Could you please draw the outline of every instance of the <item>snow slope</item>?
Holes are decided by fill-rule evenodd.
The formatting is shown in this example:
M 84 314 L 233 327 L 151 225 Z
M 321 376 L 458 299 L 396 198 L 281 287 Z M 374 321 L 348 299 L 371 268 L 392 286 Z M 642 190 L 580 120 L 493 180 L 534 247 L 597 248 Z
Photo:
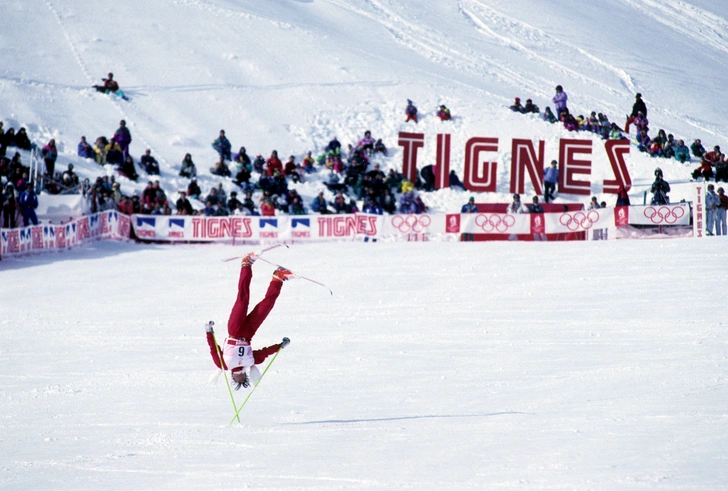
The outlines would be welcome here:
M 514 96 L 531 97 L 542 108 L 549 104 L 556 84 L 564 85 L 574 112 L 602 111 L 621 124 L 638 90 L 645 96 L 653 129 L 663 128 L 688 142 L 699 136 L 708 145 L 728 145 L 721 73 L 728 68 L 726 31 L 728 7 L 707 2 L 610 0 L 593 4 L 555 2 L 452 0 L 436 2 L 353 0 L 282 1 L 184 0 L 161 2 L 96 2 L 93 9 L 79 0 L 10 0 L 0 5 L 3 22 L 0 39 L 5 47 L 0 82 L 0 115 L 8 126 L 26 125 L 35 140 L 44 144 L 50 136 L 60 142 L 61 162 L 73 161 L 85 176 L 109 171 L 73 159 L 79 136 L 111 135 L 124 117 L 133 133 L 132 154 L 138 158 L 148 146 L 163 164 L 162 186 L 171 194 L 187 185 L 175 176 L 182 157 L 189 151 L 203 174 L 216 158 L 209 144 L 224 127 L 235 149 L 244 144 L 250 154 L 304 155 L 307 150 L 320 151 L 333 135 L 345 143 L 357 141 L 368 128 L 395 151 L 383 166 L 402 166 L 396 134 L 415 125 L 402 123 L 405 99 L 414 99 L 425 119 L 416 128 L 431 136 L 420 163 L 434 162 L 434 133 L 445 130 L 453 133 L 452 167 L 462 175 L 464 142 L 472 136 L 525 137 L 547 141 L 547 160 L 558 157 L 556 141 L 569 133 L 540 121 L 511 113 L 507 108 Z M 645 157 L 634 151 L 628 162 L 636 184 L 632 196 L 639 201 L 656 165 L 661 165 L 669 182 L 686 181 L 690 166 Z M 132 99 L 128 104 L 99 94 L 88 88 L 111 70 Z M 478 201 L 504 201 L 508 196 L 509 144 L 500 145 L 499 193 L 478 196 Z M 437 211 L 454 211 L 463 204 L 464 194 L 439 191 L 425 198 Z M 445 102 L 457 117 L 452 124 L 439 124 L 433 109 Z M 594 183 L 610 175 L 605 156 L 595 155 Z M 321 187 L 319 178 L 298 188 L 310 199 Z M 677 186 L 672 199 L 690 198 L 689 193 Z M 138 185 L 124 184 L 125 193 L 142 188 L 144 179 Z M 596 183 L 591 191 L 612 203 Z M 203 189 L 219 180 L 202 176 Z
M 719 241 L 672 240 L 577 243 L 329 243 L 272 250 L 267 257 L 327 284 L 335 294 L 299 279 L 285 284 L 276 306 L 254 341 L 262 347 L 289 335 L 293 342 L 279 356 L 241 413 L 242 425 L 228 426 L 234 412 L 222 379 L 214 386 L 207 381 L 214 367 L 204 339 L 204 322 L 216 319 L 220 338 L 235 294 L 239 263 L 220 261 L 245 249 L 222 246 L 147 246 L 101 243 L 58 254 L 2 260 L 3 284 L 24 286 L 4 289 L 0 313 L 0 488 L 13 490 L 307 489 L 585 489 L 618 490 L 669 489 L 716 490 L 728 483 L 726 367 L 728 336 L 716 296 L 701 292 L 726 290 L 728 277 Z M 254 265 L 253 300 L 261 299 L 273 268 L 259 262 Z

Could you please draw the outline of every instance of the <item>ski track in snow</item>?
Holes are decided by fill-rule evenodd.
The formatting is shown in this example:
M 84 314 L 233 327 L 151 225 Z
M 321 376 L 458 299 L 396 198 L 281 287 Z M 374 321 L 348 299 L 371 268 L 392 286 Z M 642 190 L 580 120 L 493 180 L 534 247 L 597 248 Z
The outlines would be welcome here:
M 638 1 L 630 0 L 622 0 L 626 4 L 641 14 L 649 17 L 686 37 L 690 38 L 699 45 L 706 45 L 710 48 L 728 54 L 728 20 L 679 0 L 642 0 Z

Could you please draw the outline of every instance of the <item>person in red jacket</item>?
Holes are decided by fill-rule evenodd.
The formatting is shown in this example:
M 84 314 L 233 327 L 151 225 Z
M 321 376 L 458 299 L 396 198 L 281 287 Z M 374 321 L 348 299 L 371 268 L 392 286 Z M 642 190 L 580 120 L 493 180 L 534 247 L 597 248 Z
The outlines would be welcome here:
M 257 254 L 251 253 L 243 257 L 238 286 L 238 294 L 232 309 L 228 322 L 228 336 L 223 343 L 223 347 L 216 345 L 213 333 L 213 322 L 208 323 L 206 330 L 207 339 L 211 355 L 216 366 L 223 370 L 230 370 L 235 391 L 242 387 L 249 387 L 251 378 L 255 383 L 260 377 L 259 372 L 255 366 L 261 363 L 269 356 L 286 347 L 291 341 L 285 336 L 281 342 L 258 350 L 252 350 L 251 342 L 255 334 L 274 306 L 277 298 L 280 293 L 283 282 L 294 277 L 292 272 L 282 267 L 277 268 L 274 273 L 265 296 L 248 314 L 250 290 L 250 285 L 252 278 L 252 265 L 257 258 Z
M 285 173 L 284 168 L 282 163 L 278 156 L 277 150 L 273 150 L 271 155 L 267 161 L 267 171 L 269 176 L 273 177 L 276 170 L 280 171 L 285 177 Z

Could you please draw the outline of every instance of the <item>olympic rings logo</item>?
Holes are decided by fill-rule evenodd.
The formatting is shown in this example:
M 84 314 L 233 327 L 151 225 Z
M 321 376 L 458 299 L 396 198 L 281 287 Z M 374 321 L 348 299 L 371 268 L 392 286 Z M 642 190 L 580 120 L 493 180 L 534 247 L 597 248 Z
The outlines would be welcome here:
M 506 231 L 515 224 L 516 220 L 513 215 L 496 215 L 478 214 L 475 219 L 475 224 L 487 233 L 492 232 L 498 232 L 502 233 Z
M 567 228 L 571 231 L 576 231 L 580 229 L 589 230 L 599 219 L 599 215 L 595 210 L 591 210 L 586 213 L 581 211 L 570 214 L 565 213 L 560 216 L 559 223 Z
M 672 208 L 665 206 L 656 207 L 649 206 L 644 211 L 644 216 L 650 220 L 655 224 L 663 224 L 661 223 L 674 224 L 685 215 L 684 207 L 678 206 Z
M 422 233 L 431 223 L 431 218 L 427 215 L 418 215 L 410 214 L 408 215 L 394 215 L 391 220 L 392 225 L 401 233 L 405 234 L 410 232 L 415 233 Z

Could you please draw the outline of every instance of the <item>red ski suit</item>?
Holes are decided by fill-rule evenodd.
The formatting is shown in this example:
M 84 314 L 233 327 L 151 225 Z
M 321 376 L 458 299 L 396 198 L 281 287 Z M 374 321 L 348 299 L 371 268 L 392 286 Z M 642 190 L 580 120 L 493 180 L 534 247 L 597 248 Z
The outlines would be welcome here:
M 272 309 L 281 290 L 282 282 L 274 277 L 271 281 L 265 296 L 253 309 L 248 315 L 247 311 L 249 303 L 250 285 L 252 277 L 252 267 L 243 265 L 240 272 L 237 297 L 228 321 L 228 338 L 225 342 L 231 344 L 237 344 L 236 339 L 250 342 L 258 329 Z M 229 369 L 219 355 L 224 350 L 215 344 L 213 333 L 207 332 L 207 339 L 211 355 L 217 367 L 225 370 Z M 269 356 L 276 353 L 280 348 L 280 343 L 253 352 L 255 364 L 260 364 Z

